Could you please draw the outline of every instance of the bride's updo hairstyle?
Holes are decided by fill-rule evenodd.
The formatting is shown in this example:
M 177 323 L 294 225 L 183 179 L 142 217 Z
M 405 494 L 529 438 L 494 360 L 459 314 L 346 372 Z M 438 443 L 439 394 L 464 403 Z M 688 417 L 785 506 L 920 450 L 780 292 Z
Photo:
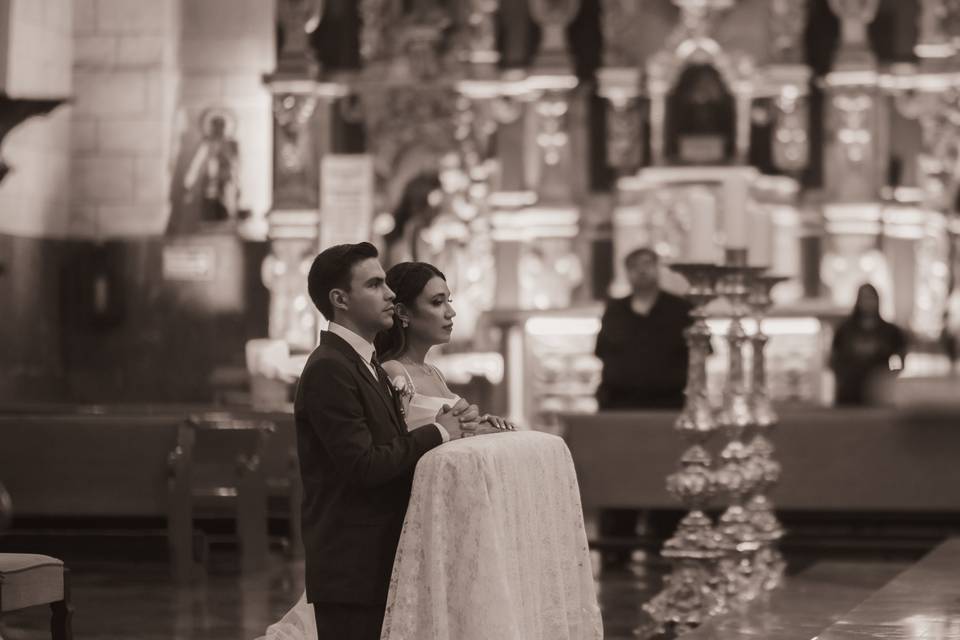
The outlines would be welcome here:
M 402 304 L 412 311 L 417 298 L 431 279 L 438 277 L 446 281 L 445 275 L 433 265 L 423 262 L 403 262 L 395 265 L 386 272 L 386 284 L 396 295 L 395 304 Z M 390 329 L 379 332 L 375 339 L 375 347 L 378 358 L 382 362 L 396 358 L 406 351 L 406 338 L 405 331 L 400 322 L 399 316 L 395 312 L 393 325 Z

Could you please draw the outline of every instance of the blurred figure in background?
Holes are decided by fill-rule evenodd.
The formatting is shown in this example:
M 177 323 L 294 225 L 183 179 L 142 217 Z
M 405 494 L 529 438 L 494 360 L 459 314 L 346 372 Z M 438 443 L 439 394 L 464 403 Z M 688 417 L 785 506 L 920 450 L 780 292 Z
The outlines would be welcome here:
M 850 315 L 840 323 L 833 339 L 830 360 L 830 366 L 836 377 L 836 405 L 862 405 L 870 403 L 869 392 L 870 383 L 879 376 L 897 375 L 904 365 L 907 351 L 907 338 L 903 330 L 894 324 L 886 321 L 880 315 L 880 300 L 876 288 L 869 284 L 862 284 L 859 289 L 854 307 Z
M 638 248 L 625 257 L 625 266 L 632 293 L 627 297 L 609 301 L 602 317 L 595 353 L 603 365 L 601 383 L 597 390 L 597 398 L 600 410 L 679 409 L 683 407 L 689 355 L 683 331 L 692 324 L 691 305 L 685 300 L 660 288 L 659 257 L 651 248 Z
M 631 296 L 609 301 L 603 314 L 595 352 L 603 366 L 597 397 L 600 410 L 679 410 L 683 408 L 689 356 L 684 334 L 685 329 L 692 324 L 691 305 L 684 299 L 661 289 L 659 256 L 651 248 L 637 248 L 625 257 L 625 266 L 631 289 Z M 638 511 L 630 509 L 603 510 L 600 515 L 599 528 L 601 537 L 615 537 L 628 538 L 636 536 Z M 624 565 L 630 558 L 629 548 L 603 552 L 604 566 Z

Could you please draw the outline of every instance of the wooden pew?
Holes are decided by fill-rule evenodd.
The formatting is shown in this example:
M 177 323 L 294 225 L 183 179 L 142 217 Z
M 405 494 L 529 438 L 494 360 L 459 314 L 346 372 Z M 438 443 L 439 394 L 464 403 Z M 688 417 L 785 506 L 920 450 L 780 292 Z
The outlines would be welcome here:
M 18 517 L 162 517 L 172 522 L 168 490 L 184 491 L 174 480 L 177 472 L 175 452 L 183 422 L 191 415 L 210 408 L 203 405 L 93 405 L 68 407 L 7 407 L 0 407 L 0 473 L 16 495 Z M 279 514 L 291 519 L 289 553 L 302 553 L 300 526 L 300 504 L 302 497 L 296 451 L 295 431 L 291 414 L 282 412 L 258 412 L 243 408 L 230 410 L 227 415 L 240 420 L 266 420 L 278 427 L 259 456 L 259 467 L 269 495 L 279 507 Z M 192 557 L 193 543 L 181 524 L 170 534 L 171 558 L 182 573 L 186 558 Z
M 960 466 L 956 460 L 960 445 L 960 415 L 925 419 L 887 409 L 782 409 L 780 422 L 771 436 L 782 471 L 781 479 L 771 495 L 778 509 L 804 512 L 960 513 Z M 665 476 L 676 471 L 685 443 L 672 426 L 678 414 L 665 412 L 613 412 L 590 415 L 561 415 L 565 436 L 575 463 L 585 509 L 615 508 L 676 509 L 679 504 L 665 491 Z M 715 454 L 724 438 L 718 433 L 709 443 Z
M 241 565 L 244 571 L 259 571 L 265 569 L 268 552 L 267 529 L 267 491 L 262 462 L 265 446 L 275 429 L 271 421 L 240 419 L 228 413 L 194 414 L 179 426 L 177 444 L 169 459 L 172 472 L 169 484 L 168 527 L 175 574 L 179 579 L 189 578 L 193 571 L 193 555 L 190 548 L 193 537 L 193 520 L 199 507 L 230 510 L 235 513 L 237 534 L 240 546 Z

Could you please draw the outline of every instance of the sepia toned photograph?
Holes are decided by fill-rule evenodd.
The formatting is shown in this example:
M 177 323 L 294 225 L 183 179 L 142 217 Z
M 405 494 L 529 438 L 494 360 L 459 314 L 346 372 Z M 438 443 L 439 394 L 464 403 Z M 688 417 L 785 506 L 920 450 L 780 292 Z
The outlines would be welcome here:
M 0 0 L 0 640 L 960 640 L 960 1 L 956 0 Z

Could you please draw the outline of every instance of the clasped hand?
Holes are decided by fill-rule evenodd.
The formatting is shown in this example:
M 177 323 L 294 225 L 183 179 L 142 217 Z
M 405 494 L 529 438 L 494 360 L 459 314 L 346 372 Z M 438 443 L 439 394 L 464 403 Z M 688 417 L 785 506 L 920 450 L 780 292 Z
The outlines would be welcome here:
M 461 399 L 451 407 L 445 405 L 437 415 L 436 420 L 450 433 L 451 439 L 472 435 L 516 430 L 516 425 L 500 417 L 489 414 L 481 415 L 477 406 L 469 403 L 465 399 Z

